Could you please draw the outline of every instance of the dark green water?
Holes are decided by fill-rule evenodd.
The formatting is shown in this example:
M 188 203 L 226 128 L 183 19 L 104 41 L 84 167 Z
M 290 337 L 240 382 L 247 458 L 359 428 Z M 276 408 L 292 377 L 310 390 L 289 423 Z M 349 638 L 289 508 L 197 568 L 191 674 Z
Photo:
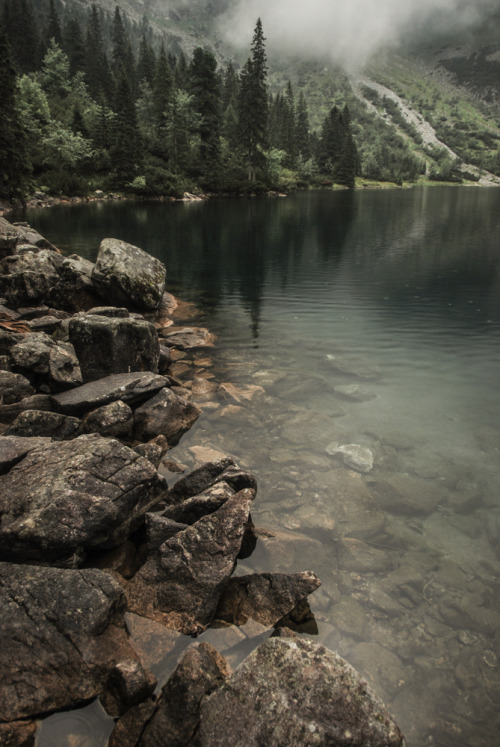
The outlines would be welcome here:
M 500 470 L 500 189 L 436 188 L 432 189 L 298 194 L 283 199 L 217 200 L 206 203 L 102 203 L 29 212 L 27 220 L 62 249 L 95 259 L 100 239 L 113 236 L 133 243 L 162 259 L 167 266 L 169 290 L 203 308 L 203 324 L 219 335 L 213 355 L 217 379 L 243 386 L 254 383 L 265 389 L 235 416 L 221 406 L 208 409 L 174 452 L 182 462 L 193 463 L 190 446 L 207 445 L 235 456 L 258 476 L 259 493 L 253 514 L 255 524 L 284 533 L 273 547 L 261 545 L 238 570 L 316 570 L 324 584 L 311 599 L 319 630 L 318 639 L 344 656 L 369 679 L 399 722 L 411 745 L 497 745 L 500 731 Z M 361 477 L 325 450 L 334 443 L 367 447 L 374 456 L 374 469 Z M 360 385 L 362 402 L 345 398 L 344 386 Z

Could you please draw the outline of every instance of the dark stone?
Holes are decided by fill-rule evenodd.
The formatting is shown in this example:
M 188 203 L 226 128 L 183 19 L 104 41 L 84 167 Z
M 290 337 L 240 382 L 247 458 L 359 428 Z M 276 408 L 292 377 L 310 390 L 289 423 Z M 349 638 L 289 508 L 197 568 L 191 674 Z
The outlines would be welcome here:
M 145 671 L 139 661 L 135 660 L 119 661 L 110 673 L 100 701 L 110 716 L 119 716 L 153 694 L 157 683 L 156 678 L 150 673 Z
M 229 580 L 220 598 L 215 618 L 240 626 L 245 625 L 250 618 L 266 626 L 273 626 L 282 618 L 293 610 L 298 604 L 319 587 L 321 583 L 318 577 L 312 571 L 291 574 L 271 573 L 263 573 L 236 577 Z
M 4 747 L 35 747 L 35 738 L 37 727 L 36 722 L 22 721 L 16 721 L 8 723 L 0 723 L 0 744 Z
M 129 610 L 162 623 L 187 635 L 197 634 L 207 627 L 212 619 L 221 593 L 234 568 L 236 558 L 239 552 L 252 501 L 255 495 L 254 490 L 244 490 L 230 498 L 218 511 L 202 518 L 192 526 L 175 535 L 161 545 L 156 554 L 147 561 L 130 582 L 127 588 Z
M 308 640 L 277 637 L 269 639 L 251 653 L 225 683 L 202 701 L 196 743 L 200 747 L 212 747 L 222 744 L 253 746 L 262 745 L 306 745 L 358 747 L 403 747 L 405 741 L 397 725 L 369 686 L 349 664 L 332 652 Z
M 24 307 L 18 308 L 19 314 L 26 320 L 32 320 L 38 318 L 43 317 L 47 315 L 49 311 L 49 307 L 45 305 L 40 305 L 32 307 Z
M 72 255 L 64 259 L 59 269 L 59 280 L 50 290 L 46 297 L 49 302 L 57 308 L 65 309 L 71 312 L 86 310 L 95 306 L 99 299 L 92 282 L 93 263 L 76 255 Z
M 52 398 L 55 408 L 67 414 L 80 414 L 117 400 L 121 400 L 130 405 L 143 401 L 162 388 L 169 382 L 166 378 L 149 372 L 137 372 L 111 375 L 97 381 L 88 383 L 76 388 L 57 395 Z
M 22 399 L 19 402 L 8 405 L 0 405 L 0 423 L 9 423 L 14 421 L 20 413 L 29 410 L 37 410 L 50 411 L 52 408 L 51 398 L 49 395 L 37 394 Z
M 41 332 L 26 335 L 24 339 L 12 347 L 10 353 L 17 367 L 30 376 L 36 375 L 46 381 L 54 392 L 72 387 L 79 386 L 82 382 L 80 367 L 73 347 L 70 343 L 56 342 L 46 334 Z
M 61 320 L 54 316 L 45 316 L 36 318 L 28 322 L 29 329 L 33 332 L 43 332 L 49 335 L 49 336 L 53 334 L 57 331 L 61 324 Z
M 145 520 L 148 542 L 148 547 L 150 551 L 158 549 L 163 543 L 175 535 L 187 528 L 186 524 L 179 523 L 167 518 L 162 515 L 148 512 L 145 516 Z
M 168 443 L 166 437 L 162 435 L 160 435 L 146 443 L 138 444 L 133 447 L 136 452 L 142 456 L 146 457 L 153 464 L 158 468 L 164 455 L 168 449 Z
M 31 451 L 35 449 L 50 444 L 50 438 L 36 438 L 8 437 L 0 436 L 0 474 L 4 474 L 9 471 L 12 467 L 23 459 Z
M 223 684 L 229 675 L 227 663 L 214 647 L 207 643 L 194 644 L 185 653 L 176 669 L 164 687 L 158 701 L 156 709 L 148 721 L 136 747 L 157 747 L 162 744 L 171 747 L 183 747 L 193 743 L 199 723 L 200 706 L 203 700 Z
M 223 481 L 212 486 L 202 493 L 198 495 L 194 496 L 174 505 L 167 507 L 164 513 L 164 517 L 176 522 L 191 525 L 204 516 L 214 512 L 220 508 L 235 492 L 228 484 Z
M 0 288 L 0 294 L 4 296 L 8 304 L 12 305 L 16 308 L 25 305 L 31 305 L 42 302 L 48 294 L 50 289 L 59 282 L 58 267 L 62 264 L 63 258 L 56 252 L 44 249 L 39 251 L 25 251 L 21 254 L 6 257 L 1 263 Z
M 88 314 L 101 316 L 115 318 L 130 318 L 130 313 L 127 308 L 122 307 L 110 306 L 100 306 L 89 309 Z
M 140 525 L 146 512 L 159 501 L 164 484 L 153 465 L 130 449 L 114 440 L 92 434 L 81 436 L 71 441 L 53 443 L 32 451 L 6 475 L 0 477 L 0 558 L 22 562 L 36 560 L 43 563 L 62 560 L 73 555 L 81 558 L 89 548 L 109 549 L 120 544 Z
M 174 347 L 183 350 L 194 350 L 202 348 L 213 347 L 215 336 L 206 329 L 198 327 L 167 327 L 162 330 L 162 336 L 166 345 L 170 347 Z
M 8 405 L 19 401 L 26 397 L 34 394 L 35 392 L 28 379 L 19 374 L 1 370 L 0 373 L 0 397 L 3 403 Z
M 104 239 L 101 243 L 92 276 L 94 286 L 102 297 L 113 304 L 127 306 L 132 305 L 140 309 L 153 310 L 159 307 L 164 290 L 166 273 L 165 267 L 160 261 L 138 248 L 117 239 Z
M 0 354 L 3 355 L 10 354 L 11 347 L 24 339 L 24 335 L 19 332 L 8 330 L 0 327 Z
M 0 721 L 14 721 L 76 706 L 100 695 L 111 670 L 121 661 L 138 659 L 125 634 L 123 619 L 125 606 L 122 588 L 109 574 L 95 569 L 73 570 L 1 563 L 0 612 L 2 623 L 2 646 L 0 652 L 0 676 L 2 684 L 2 697 L 0 701 Z
M 163 374 L 167 372 L 171 364 L 172 360 L 171 354 L 169 348 L 165 347 L 166 346 L 159 344 L 159 372 Z
M 250 488 L 256 491 L 257 485 L 255 478 L 251 473 L 238 467 L 229 456 L 216 461 L 206 463 L 176 482 L 169 492 L 169 499 L 171 503 L 177 503 L 185 499 L 202 493 L 212 486 L 220 482 L 225 482 L 237 492 L 246 488 Z
M 82 424 L 79 419 L 61 414 L 48 411 L 30 410 L 26 410 L 18 415 L 16 419 L 2 435 L 7 436 L 32 437 L 49 437 L 57 441 L 69 440 L 79 435 L 82 429 Z
M 92 433 L 99 433 L 104 436 L 113 437 L 126 437 L 131 435 L 133 423 L 133 411 L 127 404 L 120 400 L 118 400 L 91 411 L 83 419 L 84 428 L 85 432 Z
M 108 747 L 136 747 L 147 723 L 156 709 L 157 702 L 150 697 L 142 703 L 129 710 L 117 721 L 108 741 Z M 158 747 L 163 743 L 159 742 Z
M 171 389 L 165 388 L 134 411 L 134 435 L 140 440 L 147 441 L 159 435 L 164 435 L 167 439 L 169 446 L 176 445 L 184 433 L 189 430 L 202 412 L 198 407 L 175 394 Z
M 86 382 L 96 380 L 111 374 L 144 371 L 158 372 L 159 352 L 158 336 L 153 324 L 142 319 L 100 316 L 92 313 L 72 318 L 69 324 L 69 338 L 74 347 L 81 367 L 83 378 Z

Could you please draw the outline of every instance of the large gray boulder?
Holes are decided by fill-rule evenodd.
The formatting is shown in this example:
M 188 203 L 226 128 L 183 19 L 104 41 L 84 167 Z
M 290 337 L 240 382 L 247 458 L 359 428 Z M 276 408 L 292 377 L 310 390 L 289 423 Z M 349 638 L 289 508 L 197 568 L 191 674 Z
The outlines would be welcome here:
M 77 437 L 82 431 L 82 424 L 80 420 L 74 417 L 48 411 L 32 409 L 21 412 L 10 426 L 6 430 L 3 435 L 5 436 L 28 437 L 48 437 L 54 440 L 59 441 L 67 440 Z
M 0 614 L 2 621 L 2 645 L 0 649 L 0 679 L 2 683 L 2 696 L 0 700 L 0 721 L 9 722 L 76 706 L 98 696 L 102 691 L 111 671 L 122 661 L 138 662 L 138 657 L 128 642 L 123 621 L 125 606 L 122 588 L 109 574 L 95 569 L 75 570 L 0 563 Z
M 59 562 L 74 555 L 76 563 L 91 548 L 111 548 L 123 542 L 133 530 L 139 526 L 146 512 L 159 501 L 164 482 L 150 462 L 117 441 L 91 433 L 66 442 L 55 442 L 31 451 L 5 475 L 0 478 L 0 558 L 24 563 L 33 560 L 43 563 Z
M 92 282 L 92 274 L 95 264 L 77 255 L 66 257 L 59 268 L 59 279 L 46 296 L 47 301 L 56 308 L 74 312 L 90 309 L 98 303 L 100 298 Z
M 214 513 L 204 517 L 188 528 L 176 534 L 161 545 L 158 550 L 142 567 L 130 582 L 127 588 L 129 610 L 162 623 L 187 635 L 197 634 L 207 627 L 214 615 L 220 595 L 234 568 L 236 559 L 240 551 L 252 501 L 255 495 L 253 490 L 248 489 L 236 494 Z
M 324 647 L 307 640 L 283 638 L 272 638 L 262 644 L 247 657 L 230 678 L 202 702 L 200 712 L 200 723 L 195 743 L 200 747 L 212 747 L 229 744 L 233 747 L 256 747 L 262 745 L 279 745 L 363 747 L 402 747 L 405 742 L 400 730 L 379 699 L 356 671 L 345 661 Z
M 16 308 L 20 306 L 34 304 L 42 302 L 48 294 L 51 288 L 59 282 L 58 270 L 64 259 L 56 252 L 48 249 L 32 250 L 6 257 L 0 265 L 0 296 L 4 297 L 8 303 Z
M 133 306 L 139 309 L 154 310 L 159 307 L 165 287 L 166 269 L 162 263 L 139 248 L 119 240 L 110 238 L 102 240 L 92 276 L 93 285 L 106 302 L 115 305 Z
M 46 437 L 34 438 L 36 437 L 28 437 L 6 436 L 1 435 L 0 438 L 0 475 L 8 472 L 12 467 L 23 459 L 31 451 L 50 443 L 50 438 Z
M 198 418 L 201 412 L 200 408 L 184 399 L 168 388 L 164 388 L 153 397 L 135 410 L 134 415 L 134 434 L 139 440 L 147 441 L 159 435 L 164 435 L 167 439 L 169 446 L 176 445 L 183 434 L 191 428 Z
M 69 339 L 74 348 L 79 361 L 84 382 L 93 381 L 112 374 L 140 371 L 150 371 L 157 374 L 160 354 L 158 336 L 154 325 L 144 319 L 129 318 L 116 318 L 94 314 L 88 314 L 75 317 L 69 322 Z
M 129 405 L 137 404 L 147 399 L 167 385 L 169 380 L 163 376 L 147 372 L 138 372 L 111 375 L 94 382 L 90 382 L 74 389 L 63 392 L 52 397 L 52 401 L 55 409 L 69 415 L 78 415 L 119 400 Z
M 81 385 L 83 381 L 79 364 L 74 348 L 70 343 L 56 342 L 43 332 L 29 334 L 11 348 L 10 353 L 17 367 L 28 376 L 40 379 L 48 384 L 52 391 L 58 391 Z

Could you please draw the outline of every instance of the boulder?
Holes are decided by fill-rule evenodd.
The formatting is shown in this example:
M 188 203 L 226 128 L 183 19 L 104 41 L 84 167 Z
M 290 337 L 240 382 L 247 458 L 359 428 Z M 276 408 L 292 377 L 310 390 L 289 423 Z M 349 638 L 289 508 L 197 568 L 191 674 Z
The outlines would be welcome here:
M 120 715 L 141 702 L 153 694 L 157 683 L 156 679 L 151 673 L 144 670 L 140 662 L 136 659 L 119 661 L 111 670 L 105 684 L 105 688 L 101 698 L 101 702 L 108 714 L 115 717 Z
M 219 600 L 219 604 L 215 615 L 217 619 L 239 626 L 243 626 L 251 619 L 267 626 L 275 625 L 282 618 L 289 613 L 322 584 L 319 579 L 313 572 L 304 572 L 291 574 L 271 573 L 262 573 L 236 577 L 229 580 Z
M 99 433 L 104 436 L 113 437 L 123 437 L 130 436 L 133 424 L 133 411 L 126 403 L 121 400 L 117 400 L 91 411 L 83 418 L 83 424 L 85 432 L 90 433 Z
M 0 436 L 0 474 L 4 474 L 9 471 L 12 467 L 23 459 L 30 451 L 44 446 L 50 443 L 50 438 L 41 438 L 5 436 Z
M 129 610 L 162 623 L 187 635 L 197 634 L 207 627 L 214 615 L 220 595 L 234 568 L 235 562 L 240 550 L 252 502 L 256 492 L 246 489 L 235 495 L 214 513 L 204 517 L 183 531 L 176 534 L 160 546 L 156 554 L 150 558 L 129 583 L 127 589 Z
M 29 380 L 22 375 L 8 371 L 0 370 L 0 399 L 2 403 L 8 405 L 18 402 L 24 398 L 34 394 L 36 392 L 31 385 Z
M 101 243 L 95 266 L 92 273 L 92 283 L 101 296 L 107 301 L 115 305 L 134 306 L 140 309 L 153 310 L 159 307 L 164 290 L 166 273 L 165 267 L 160 261 L 138 248 L 117 239 L 104 239 Z
M 0 744 L 4 747 L 35 747 L 35 737 L 37 729 L 37 722 L 27 721 L 15 721 L 7 723 L 0 723 Z
M 238 467 L 231 457 L 224 457 L 215 461 L 204 464 L 176 482 L 169 492 L 169 502 L 174 503 L 179 503 L 187 498 L 201 494 L 213 485 L 224 481 L 237 492 L 247 487 L 256 491 L 257 485 L 254 476 L 249 472 Z
M 53 391 L 79 386 L 83 381 L 79 364 L 74 348 L 70 343 L 56 342 L 43 332 L 27 334 L 24 339 L 13 346 L 10 353 L 17 367 L 31 377 L 35 376 L 47 382 Z
M 176 522 L 159 514 L 151 513 L 146 513 L 145 520 L 148 543 L 148 547 L 150 551 L 158 549 L 163 543 L 181 531 L 187 528 L 188 525 Z
M 55 308 L 76 312 L 92 308 L 98 303 L 99 297 L 92 282 L 92 272 L 95 264 L 77 255 L 72 255 L 64 259 L 59 268 L 59 280 L 49 291 L 46 298 Z
M 49 395 L 39 394 L 26 397 L 19 401 L 8 405 L 0 405 L 0 423 L 9 423 L 14 421 L 19 414 L 27 410 L 50 411 L 52 407 L 51 399 Z
M 198 495 L 194 496 L 174 505 L 167 507 L 163 514 L 164 517 L 173 521 L 190 525 L 194 524 L 197 520 L 219 509 L 235 492 L 226 482 L 222 481 L 212 486 Z
M 184 433 L 190 429 L 201 413 L 199 408 L 176 394 L 170 388 L 165 388 L 134 411 L 134 433 L 137 439 L 147 441 L 161 434 L 167 438 L 169 446 L 176 445 Z
M 168 379 L 150 372 L 137 372 L 111 375 L 94 382 L 90 382 L 74 389 L 63 392 L 52 397 L 52 401 L 56 409 L 66 414 L 77 415 L 110 403 L 114 401 L 120 400 L 130 405 L 136 404 L 147 399 L 168 384 Z
M 134 709 L 118 722 L 109 740 L 109 747 L 156 747 L 167 744 L 171 747 L 183 747 L 194 742 L 199 720 L 200 705 L 203 699 L 219 687 L 229 675 L 229 669 L 224 659 L 212 645 L 206 643 L 192 645 L 184 654 L 176 669 L 164 687 L 157 701 Z
M 3 435 L 8 436 L 31 437 L 49 437 L 56 441 L 68 440 L 74 438 L 79 435 L 82 429 L 82 422 L 77 418 L 49 411 L 27 410 L 18 415 L 14 422 L 7 429 Z
M 342 745 L 354 747 L 402 747 L 405 743 L 403 735 L 383 704 L 357 672 L 344 660 L 322 646 L 307 640 L 276 637 L 266 641 L 251 653 L 225 683 L 202 701 L 200 712 L 200 723 L 196 742 L 199 747 L 214 747 L 223 743 L 248 747 L 260 745 Z
M 84 382 L 93 381 L 112 374 L 139 371 L 150 371 L 158 374 L 159 352 L 158 336 L 153 324 L 143 319 L 125 318 L 101 316 L 92 313 L 72 318 L 69 324 L 69 339 L 75 349 L 80 365 Z
M 0 563 L 2 583 L 0 587 L 0 613 L 2 620 L 2 646 L 0 654 L 0 676 L 2 683 L 2 697 L 0 701 L 0 720 L 9 722 L 76 706 L 100 695 L 111 670 L 121 661 L 137 661 L 138 657 L 128 642 L 123 623 L 125 605 L 122 588 L 109 574 L 95 569 L 75 570 Z
M 78 561 L 89 548 L 111 548 L 123 542 L 133 530 L 139 526 L 145 513 L 158 502 L 164 483 L 151 463 L 117 441 L 93 434 L 81 436 L 71 441 L 53 443 L 30 451 L 25 458 L 0 479 L 0 558 L 24 562 L 32 560 L 44 563 L 59 561 L 74 555 Z
M 42 302 L 46 297 L 53 286 L 59 282 L 58 268 L 62 265 L 63 258 L 58 253 L 47 249 L 36 251 L 26 251 L 22 253 L 7 257 L 2 262 L 0 268 L 0 295 L 6 299 L 7 303 L 15 307 Z

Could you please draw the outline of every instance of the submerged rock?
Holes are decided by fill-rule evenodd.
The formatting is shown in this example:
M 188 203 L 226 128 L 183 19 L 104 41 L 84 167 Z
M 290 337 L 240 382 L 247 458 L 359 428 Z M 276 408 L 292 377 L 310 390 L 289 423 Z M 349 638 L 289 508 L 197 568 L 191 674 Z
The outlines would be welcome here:
M 342 745 L 354 747 L 403 747 L 404 741 L 402 733 L 381 702 L 362 678 L 346 661 L 324 647 L 303 639 L 271 638 L 253 651 L 224 684 L 202 701 L 197 743 L 201 747 L 210 747 L 222 744 L 253 746 L 262 745 Z
M 174 327 L 170 328 L 166 328 L 162 330 L 162 335 L 167 345 L 183 350 L 189 350 L 208 347 L 213 347 L 215 336 L 206 329 L 199 327 Z
M 44 563 L 63 559 L 74 554 L 80 557 L 91 547 L 112 548 L 125 540 L 130 532 L 137 528 L 143 516 L 159 499 L 163 483 L 153 465 L 134 451 L 114 440 L 93 434 L 81 436 L 71 441 L 44 445 L 32 451 L 6 475 L 0 478 L 0 558 L 22 562 L 34 560 Z
M 362 473 L 369 473 L 373 468 L 373 455 L 370 450 L 357 444 L 338 445 L 337 441 L 326 447 L 326 452 L 332 456 L 339 456 L 347 467 Z
M 212 620 L 221 593 L 234 568 L 235 562 L 240 550 L 251 506 L 255 493 L 247 489 L 233 496 L 216 512 L 204 517 L 183 531 L 178 533 L 162 544 L 155 555 L 149 559 L 127 586 L 128 605 L 130 610 L 164 624 L 187 635 L 200 633 Z
M 94 286 L 106 301 L 118 305 L 131 305 L 140 309 L 154 310 L 159 307 L 164 292 L 166 273 L 165 266 L 158 260 L 137 247 L 116 239 L 104 239 L 101 243 L 95 266 L 92 273 L 92 281 Z

